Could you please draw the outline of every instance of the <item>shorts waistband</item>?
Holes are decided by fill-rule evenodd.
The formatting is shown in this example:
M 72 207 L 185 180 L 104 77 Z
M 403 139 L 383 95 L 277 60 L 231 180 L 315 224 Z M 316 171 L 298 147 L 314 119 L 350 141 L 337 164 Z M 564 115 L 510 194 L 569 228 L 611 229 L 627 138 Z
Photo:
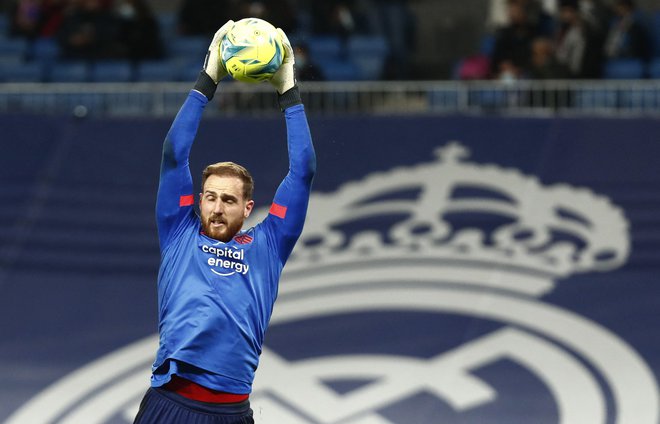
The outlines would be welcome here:
M 173 375 L 171 381 L 161 387 L 165 390 L 176 393 L 185 398 L 201 402 L 223 404 L 243 402 L 249 398 L 249 394 L 236 394 L 223 392 L 208 388 L 183 378 Z

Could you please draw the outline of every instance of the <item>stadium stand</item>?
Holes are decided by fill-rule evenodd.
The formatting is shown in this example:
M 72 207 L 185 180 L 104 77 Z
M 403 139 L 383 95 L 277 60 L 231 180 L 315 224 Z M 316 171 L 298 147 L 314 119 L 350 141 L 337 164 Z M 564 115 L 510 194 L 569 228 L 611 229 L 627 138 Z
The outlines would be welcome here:
M 25 59 L 28 53 L 29 44 L 28 40 L 20 38 L 0 38 L 0 58 L 14 58 L 22 60 Z
M 13 63 L 3 61 L 0 67 L 0 81 L 5 82 L 27 82 L 40 81 L 44 79 L 44 68 L 42 64 L 37 62 L 28 63 L 24 63 L 20 61 Z
M 652 60 L 649 65 L 649 77 L 653 79 L 660 79 L 660 57 L 659 57 Z
M 610 60 L 605 63 L 603 73 L 603 77 L 607 79 L 641 79 L 645 77 L 646 69 L 646 65 L 642 60 L 636 59 L 613 59 L 615 60 Z
M 660 9 L 653 14 L 651 26 L 652 30 L 651 32 L 653 39 L 653 44 L 654 48 L 653 50 L 655 58 L 660 58 Z
M 48 37 L 50 38 L 39 38 L 34 40 L 29 51 L 29 59 L 46 64 L 51 64 L 56 61 L 57 61 L 60 55 L 60 49 L 56 39 Z
M 90 82 L 129 82 L 134 80 L 133 68 L 130 62 L 126 61 L 100 61 L 92 64 L 90 68 Z
M 52 65 L 47 76 L 47 81 L 52 82 L 88 82 L 90 73 L 88 62 L 78 61 L 58 61 Z
M 347 50 L 350 61 L 356 65 L 359 70 L 361 80 L 376 80 L 381 79 L 386 59 L 389 52 L 387 41 L 383 37 L 377 36 L 354 36 L 349 39 L 347 46 Z
M 157 82 L 174 81 L 178 80 L 179 72 L 178 66 L 170 61 L 166 60 L 162 61 L 144 61 L 137 64 L 135 77 L 137 81 L 150 82 Z

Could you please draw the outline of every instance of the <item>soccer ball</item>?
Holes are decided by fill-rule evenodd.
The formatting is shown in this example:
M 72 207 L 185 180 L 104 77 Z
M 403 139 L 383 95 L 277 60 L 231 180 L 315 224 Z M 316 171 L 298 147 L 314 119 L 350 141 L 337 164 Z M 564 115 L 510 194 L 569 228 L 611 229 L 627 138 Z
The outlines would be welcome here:
M 245 18 L 234 23 L 220 44 L 220 60 L 230 76 L 239 81 L 254 83 L 265 81 L 271 78 L 281 65 L 284 55 L 284 49 L 276 28 L 271 24 L 264 20 L 256 18 Z

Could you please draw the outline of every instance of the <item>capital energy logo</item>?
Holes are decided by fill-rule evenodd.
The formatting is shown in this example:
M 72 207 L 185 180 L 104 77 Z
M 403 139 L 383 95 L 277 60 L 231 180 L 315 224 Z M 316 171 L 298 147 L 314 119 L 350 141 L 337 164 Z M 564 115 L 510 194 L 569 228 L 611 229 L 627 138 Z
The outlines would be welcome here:
M 242 249 L 236 249 L 226 246 L 223 242 L 218 242 L 212 245 L 201 244 L 200 249 L 208 255 L 206 262 L 209 266 L 212 273 L 221 276 L 229 276 L 237 273 L 245 275 L 249 270 L 249 265 L 244 263 L 245 257 L 245 251 Z
M 438 149 L 436 161 L 367 176 L 364 180 L 347 183 L 333 193 L 312 196 L 305 230 L 283 274 L 279 297 L 265 343 L 251 401 L 258 424 L 361 424 L 462 423 L 657 424 L 659 417 L 659 389 L 652 371 L 639 354 L 619 336 L 590 319 L 542 300 L 560 280 L 575 273 L 606 272 L 624 265 L 630 250 L 628 223 L 621 209 L 604 197 L 585 189 L 562 185 L 543 186 L 535 177 L 494 165 L 468 163 L 469 151 L 457 141 Z M 158 340 L 153 336 L 97 360 L 51 386 L 17 411 L 6 423 L 102 423 L 131 422 L 148 383 L 150 366 Z M 210 259 L 239 263 L 236 251 L 207 245 Z

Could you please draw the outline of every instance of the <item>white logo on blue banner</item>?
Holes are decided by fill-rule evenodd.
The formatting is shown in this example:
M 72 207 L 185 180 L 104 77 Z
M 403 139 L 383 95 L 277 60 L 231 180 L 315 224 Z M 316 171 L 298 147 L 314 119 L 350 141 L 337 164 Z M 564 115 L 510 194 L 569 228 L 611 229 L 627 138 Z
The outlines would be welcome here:
M 554 289 L 557 280 L 578 272 L 605 272 L 623 265 L 629 253 L 628 224 L 621 210 L 607 199 L 588 190 L 565 185 L 543 186 L 538 180 L 514 170 L 465 162 L 469 152 L 457 142 L 438 150 L 438 161 L 378 174 L 345 185 L 333 193 L 312 196 L 306 228 L 285 272 L 251 399 L 258 424 L 408 424 L 412 422 L 481 422 L 479 416 L 499 417 L 500 422 L 530 422 L 522 403 L 530 395 L 541 402 L 534 422 L 554 422 L 562 424 L 657 424 L 659 419 L 658 386 L 652 371 L 637 352 L 618 336 L 594 321 L 540 299 Z M 154 335 L 93 362 L 52 385 L 17 411 L 5 424 L 131 422 L 149 381 L 150 366 L 158 343 Z M 473 323 L 479 331 L 463 333 L 458 344 L 451 326 L 461 320 Z M 437 402 L 433 415 L 421 416 L 419 405 Z M 514 403 L 506 399 L 513 393 Z

